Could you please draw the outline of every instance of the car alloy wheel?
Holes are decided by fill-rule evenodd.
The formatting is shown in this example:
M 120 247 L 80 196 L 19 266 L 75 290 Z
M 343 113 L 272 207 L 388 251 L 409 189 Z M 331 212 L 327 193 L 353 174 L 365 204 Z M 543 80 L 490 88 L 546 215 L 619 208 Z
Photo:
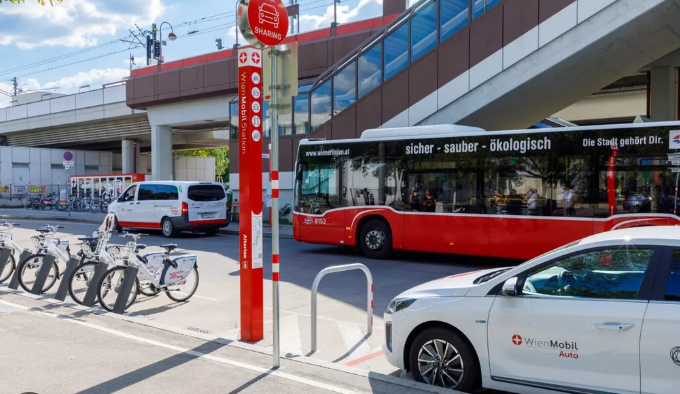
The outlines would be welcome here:
M 385 237 L 386 239 L 384 232 L 378 228 L 374 228 L 367 232 L 365 239 L 365 242 L 369 249 L 374 250 L 378 250 L 382 248 L 385 243 Z
M 447 341 L 439 339 L 434 339 L 425 343 L 421 348 L 418 354 L 418 369 L 425 382 L 429 384 L 451 389 L 457 388 L 463 379 L 465 373 L 463 360 L 457 349 Z
M 165 220 L 163 223 L 163 232 L 166 237 L 171 237 L 174 231 L 172 223 L 171 224 L 170 220 Z

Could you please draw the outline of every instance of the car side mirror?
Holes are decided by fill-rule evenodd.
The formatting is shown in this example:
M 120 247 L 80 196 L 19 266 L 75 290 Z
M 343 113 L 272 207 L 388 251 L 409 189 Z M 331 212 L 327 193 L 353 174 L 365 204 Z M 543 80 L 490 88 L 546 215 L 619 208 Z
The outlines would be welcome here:
M 502 291 L 501 291 L 504 296 L 513 297 L 517 296 L 518 293 L 517 288 L 517 277 L 513 277 L 505 281 L 502 287 Z

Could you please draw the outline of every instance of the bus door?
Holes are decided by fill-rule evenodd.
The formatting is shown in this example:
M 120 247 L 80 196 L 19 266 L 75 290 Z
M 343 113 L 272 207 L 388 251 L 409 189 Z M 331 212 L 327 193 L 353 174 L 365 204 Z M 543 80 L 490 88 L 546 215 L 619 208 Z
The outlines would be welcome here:
M 335 244 L 339 245 L 344 243 L 345 237 L 345 211 L 341 209 L 341 183 L 339 167 L 339 162 L 330 157 L 326 160 L 316 160 L 310 163 L 301 163 L 298 173 L 299 191 L 297 211 L 303 215 L 298 215 L 299 235 L 301 241 L 313 243 Z
M 485 213 L 484 201 L 479 186 L 477 170 L 466 164 L 455 162 L 452 169 L 413 171 L 405 173 L 407 195 L 405 199 L 407 207 L 404 217 L 404 248 L 408 250 L 421 250 L 430 252 L 472 255 L 487 255 L 489 246 L 489 219 Z

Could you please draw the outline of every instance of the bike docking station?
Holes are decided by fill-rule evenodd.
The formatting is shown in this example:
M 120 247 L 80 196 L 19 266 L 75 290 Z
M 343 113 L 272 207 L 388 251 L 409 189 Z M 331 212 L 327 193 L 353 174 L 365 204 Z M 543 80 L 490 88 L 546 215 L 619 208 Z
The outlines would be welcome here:
M 263 98 L 269 101 L 271 125 L 271 151 L 270 155 L 271 211 L 276 213 L 269 218 L 272 230 L 273 368 L 278 368 L 280 364 L 279 305 L 279 223 L 278 210 L 279 188 L 279 154 L 278 115 L 291 111 L 290 104 L 278 104 L 280 100 L 290 103 L 290 98 L 298 94 L 297 41 L 281 46 L 288 33 L 289 27 L 288 11 L 281 0 L 240 0 L 238 4 L 237 17 L 239 31 L 252 47 L 238 48 L 239 158 L 239 183 L 240 205 L 239 233 L 241 341 L 254 342 L 262 340 L 264 332 L 263 275 L 262 165 L 262 140 L 264 136 L 263 123 Z
M 15 269 L 9 284 L 8 287 L 13 290 L 18 290 L 19 286 L 19 276 L 20 274 L 18 269 L 16 269 L 20 263 L 31 256 L 32 252 L 28 249 L 24 249 L 19 258 L 16 262 L 17 262 L 17 267 L 15 267 Z

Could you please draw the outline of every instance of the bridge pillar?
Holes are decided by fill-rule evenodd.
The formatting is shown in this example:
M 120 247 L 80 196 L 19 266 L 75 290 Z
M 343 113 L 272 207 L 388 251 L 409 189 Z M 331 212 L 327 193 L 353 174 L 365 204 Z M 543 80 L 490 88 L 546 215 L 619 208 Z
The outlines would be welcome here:
M 169 126 L 151 126 L 151 157 L 152 179 L 155 180 L 173 180 L 172 141 L 172 128 Z
M 651 111 L 650 116 L 653 121 L 669 121 L 678 119 L 678 69 L 673 66 L 663 66 L 659 67 L 655 67 L 651 69 L 651 74 L 650 95 L 651 103 L 650 107 Z
M 137 173 L 140 167 L 140 144 L 136 143 L 132 140 L 122 140 L 122 172 L 125 174 Z

